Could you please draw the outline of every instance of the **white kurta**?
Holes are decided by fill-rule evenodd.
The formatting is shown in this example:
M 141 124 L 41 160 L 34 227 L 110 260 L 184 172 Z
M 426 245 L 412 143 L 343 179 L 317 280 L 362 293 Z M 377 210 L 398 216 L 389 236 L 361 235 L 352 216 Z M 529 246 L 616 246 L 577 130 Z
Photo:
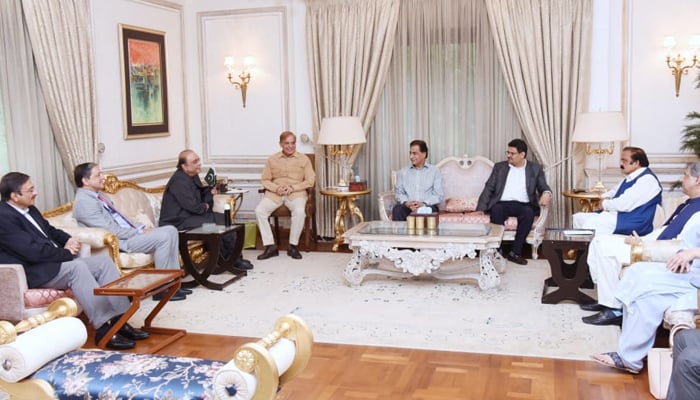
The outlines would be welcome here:
M 695 260 L 692 265 L 690 273 L 674 273 L 667 270 L 665 263 L 646 262 L 636 263 L 628 268 L 619 284 L 617 297 L 623 303 L 623 322 L 621 335 L 619 339 L 618 352 L 627 366 L 637 369 L 643 368 L 643 359 L 653 346 L 657 329 L 663 320 L 666 309 L 677 310 L 697 309 L 697 289 L 690 284 L 690 280 L 694 277 L 700 275 L 700 260 Z M 684 247 L 700 247 L 700 226 L 696 225 L 691 231 L 686 233 L 685 243 Z
M 573 227 L 577 229 L 594 229 L 597 234 L 612 234 L 615 230 L 617 222 L 617 213 L 620 211 L 630 211 L 652 200 L 661 190 L 658 180 L 652 175 L 648 174 L 640 178 L 619 197 L 613 198 L 619 187 L 625 182 L 633 179 L 646 170 L 646 168 L 640 168 L 632 173 L 619 183 L 611 190 L 603 194 L 602 197 L 609 198 L 603 201 L 604 211 L 599 213 L 585 213 L 581 212 L 573 214 Z
M 616 298 L 617 288 L 620 281 L 620 272 L 623 264 L 630 264 L 631 247 L 624 243 L 625 235 L 596 235 L 589 245 L 587 261 L 592 280 L 596 284 L 598 303 L 611 308 L 620 308 L 622 303 Z M 686 223 L 677 239 L 685 240 L 686 235 L 696 227 L 700 227 L 700 213 L 696 213 Z M 645 241 L 655 240 L 663 230 L 665 226 L 655 230 L 641 239 Z

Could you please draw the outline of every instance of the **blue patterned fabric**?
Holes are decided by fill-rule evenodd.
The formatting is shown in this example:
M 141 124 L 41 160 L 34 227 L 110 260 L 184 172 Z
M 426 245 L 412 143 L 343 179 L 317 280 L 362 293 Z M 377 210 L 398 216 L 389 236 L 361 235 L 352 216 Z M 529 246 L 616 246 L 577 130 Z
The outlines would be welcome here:
M 95 350 L 76 350 L 56 359 L 36 372 L 31 378 L 47 380 L 54 388 L 58 399 L 73 400 L 100 399 L 129 399 L 134 400 L 157 399 L 162 400 L 179 399 L 215 399 L 212 387 L 214 375 L 226 363 L 193 358 L 156 355 L 125 353 Z

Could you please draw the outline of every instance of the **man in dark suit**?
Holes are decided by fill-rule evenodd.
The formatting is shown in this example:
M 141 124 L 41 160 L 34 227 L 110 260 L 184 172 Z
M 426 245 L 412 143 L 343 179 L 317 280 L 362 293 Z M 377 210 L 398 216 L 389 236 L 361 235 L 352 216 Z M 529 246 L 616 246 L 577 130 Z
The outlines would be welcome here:
M 96 330 L 95 339 L 96 344 L 102 339 L 109 329 L 129 307 L 129 300 L 122 296 L 95 296 L 92 290 L 120 278 L 117 268 L 108 256 L 99 256 L 76 258 L 81 248 L 80 241 L 61 230 L 55 228 L 48 223 L 34 205 L 37 194 L 36 188 L 28 175 L 18 172 L 9 172 L 0 179 L 0 221 L 0 263 L 14 263 L 23 265 L 29 288 L 41 288 L 70 289 Z M 125 324 L 123 328 L 109 340 L 108 347 L 116 349 L 129 349 L 135 346 L 134 340 L 146 339 L 149 334 Z
M 217 193 L 216 188 L 203 184 L 199 176 L 201 169 L 201 159 L 193 150 L 183 150 L 178 157 L 177 169 L 166 185 L 163 196 L 159 221 L 159 226 L 172 225 L 179 230 L 187 230 L 199 227 L 204 223 L 216 223 L 213 208 L 213 195 Z M 223 237 L 221 244 L 221 256 L 225 259 L 234 257 L 234 265 L 240 269 L 252 269 L 253 265 L 249 261 L 242 258 L 243 236 L 235 234 Z
M 551 190 L 546 181 L 542 167 L 534 162 L 528 162 L 526 158 L 528 149 L 526 143 L 520 139 L 515 139 L 508 143 L 506 154 L 507 160 L 495 164 L 491 174 L 486 183 L 478 201 L 477 210 L 490 214 L 491 223 L 503 225 L 508 218 L 512 216 L 517 217 L 517 228 L 511 251 L 506 255 L 507 259 L 518 264 L 524 265 L 528 263 L 522 256 L 522 249 L 533 224 L 535 216 L 540 215 L 540 207 L 547 207 L 551 200 Z

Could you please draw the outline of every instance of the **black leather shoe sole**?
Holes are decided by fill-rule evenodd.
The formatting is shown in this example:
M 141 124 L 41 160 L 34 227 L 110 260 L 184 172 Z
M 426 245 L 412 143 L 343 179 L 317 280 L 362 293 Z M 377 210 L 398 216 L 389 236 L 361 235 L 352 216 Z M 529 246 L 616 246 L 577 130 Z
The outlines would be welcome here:
M 193 293 L 193 290 L 185 288 L 180 287 L 179 291 L 184 293 L 184 294 L 188 295 Z
M 601 326 L 610 325 L 616 325 L 621 326 L 623 319 L 622 315 L 618 316 L 611 315 L 604 311 L 587 317 L 583 317 L 582 320 L 583 322 L 588 324 Z
M 505 257 L 510 261 L 520 265 L 525 265 L 527 264 L 527 260 L 521 256 L 513 253 L 510 253 Z
M 608 307 L 599 304 L 597 303 L 590 303 L 588 304 L 580 304 L 580 308 L 585 311 L 598 312 L 605 310 Z
M 287 255 L 292 258 L 295 259 L 302 259 L 302 257 L 298 250 L 296 248 L 292 248 L 292 249 L 287 250 Z
M 177 292 L 168 300 L 171 301 L 178 301 L 185 300 L 186 298 L 186 294 L 178 292 Z M 159 293 L 155 295 L 151 298 L 155 301 L 160 301 L 164 297 L 165 293 Z
M 258 260 L 263 260 L 273 257 L 280 255 L 278 250 L 268 251 L 266 249 L 266 251 L 259 255 L 257 257 Z
M 122 350 L 133 349 L 135 346 L 135 342 L 122 336 L 119 334 L 115 334 L 109 341 L 106 346 L 107 348 L 115 350 Z M 99 340 L 96 336 L 95 341 L 96 345 L 99 341 Z
M 253 264 L 248 261 L 244 259 L 238 259 L 234 264 L 235 267 L 239 269 L 241 269 L 248 270 L 253 269 Z
M 130 340 L 142 340 L 147 339 L 150 335 L 148 332 L 136 329 L 128 324 L 125 324 L 118 332 L 118 334 Z

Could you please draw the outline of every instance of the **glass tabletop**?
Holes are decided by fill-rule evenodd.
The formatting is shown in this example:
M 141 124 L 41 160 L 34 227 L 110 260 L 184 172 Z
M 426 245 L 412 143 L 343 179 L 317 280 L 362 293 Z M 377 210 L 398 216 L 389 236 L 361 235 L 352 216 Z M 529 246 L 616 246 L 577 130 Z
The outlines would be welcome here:
M 357 232 L 361 234 L 384 235 L 398 235 L 415 236 L 418 231 L 429 235 L 449 237 L 463 237 L 468 236 L 472 237 L 485 236 L 489 234 L 491 229 L 491 224 L 440 224 L 436 230 L 421 229 L 421 230 L 414 229 L 408 230 L 405 222 L 379 222 L 375 221 L 367 224 Z
M 200 227 L 185 231 L 188 233 L 195 234 L 224 233 L 237 228 L 235 224 L 228 226 L 212 224 L 205 224 Z

